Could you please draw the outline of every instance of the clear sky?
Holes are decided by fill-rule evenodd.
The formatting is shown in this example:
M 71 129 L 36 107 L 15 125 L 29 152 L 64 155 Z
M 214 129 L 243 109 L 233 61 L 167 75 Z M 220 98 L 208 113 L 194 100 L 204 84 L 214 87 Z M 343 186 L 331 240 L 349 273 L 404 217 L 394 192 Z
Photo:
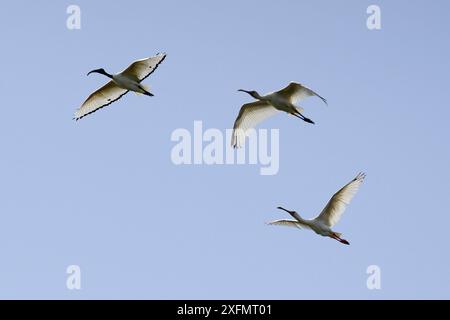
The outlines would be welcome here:
M 129 1 L 78 1 L 2 1 L 0 11 L 1 50 L 0 187 L 0 298 L 86 298 L 210 299 L 221 298 L 290 299 L 335 298 L 339 299 L 450 298 L 449 213 L 450 169 L 449 122 L 450 116 L 448 17 L 449 1 Z M 259 128 L 280 128 L 280 167 L 277 175 L 261 176 L 256 165 L 173 165 L 170 155 L 175 143 L 169 139 L 176 128 L 193 130 L 194 120 L 202 120 L 204 128 L 230 129 L 241 105 L 252 99 L 236 89 L 255 89 L 263 93 L 284 87 L 290 80 L 305 83 L 328 99 L 329 107 L 312 98 L 304 102 L 305 115 L 317 122 L 315 126 L 281 114 L 261 124 Z M 101 67 L 112 73 L 120 71 L 132 61 L 162 52 L 169 54 L 160 68 L 144 82 L 151 85 L 154 98 L 129 94 L 107 108 L 77 122 L 72 121 L 73 112 L 106 78 L 97 74 L 86 77 L 88 71 Z M 367 172 L 367 179 L 335 229 L 351 242 L 350 247 L 308 231 L 264 225 L 269 220 L 288 217 L 276 208 L 279 204 L 298 211 L 305 219 L 316 216 L 334 192 L 361 171 Z M 81 269 L 81 290 L 66 289 L 66 267 L 77 264 Z M 81 7 L 81 30 L 66 29 L 67 7 L 73 3 Z M 372 4 L 380 5 L 382 30 L 368 30 L 366 8 Z M 366 286 L 368 265 L 381 267 L 381 290 L 369 290 Z

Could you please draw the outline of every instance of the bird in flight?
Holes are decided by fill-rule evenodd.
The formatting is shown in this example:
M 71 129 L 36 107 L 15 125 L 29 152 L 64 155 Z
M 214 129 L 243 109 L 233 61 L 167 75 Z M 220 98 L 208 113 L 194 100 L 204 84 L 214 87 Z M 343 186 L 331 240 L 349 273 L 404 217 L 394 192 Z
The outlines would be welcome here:
M 239 91 L 247 93 L 257 100 L 243 105 L 234 124 L 233 129 L 231 145 L 235 148 L 239 148 L 243 146 L 244 142 L 249 130 L 253 128 L 259 123 L 281 111 L 285 112 L 299 118 L 308 123 L 314 124 L 313 120 L 306 118 L 302 113 L 304 109 L 296 104 L 310 96 L 318 96 L 326 105 L 328 101 L 312 90 L 301 84 L 292 81 L 288 86 L 278 91 L 267 94 L 262 96 L 255 91 L 249 91 L 241 89 Z
M 121 72 L 116 74 L 108 74 L 103 68 L 90 71 L 87 75 L 94 73 L 102 74 L 111 79 L 109 82 L 91 94 L 76 112 L 73 119 L 78 120 L 118 100 L 127 93 L 131 91 L 149 96 L 153 96 L 153 95 L 146 86 L 140 83 L 156 70 L 160 63 L 165 59 L 166 55 L 165 53 L 161 53 L 154 56 L 135 61 L 131 65 Z
M 331 229 L 340 219 L 346 207 L 350 202 L 354 195 L 355 195 L 366 176 L 364 173 L 359 173 L 355 178 L 336 193 L 333 196 L 320 214 L 316 218 L 309 220 L 301 218 L 297 212 L 288 210 L 282 207 L 277 208 L 289 213 L 295 220 L 277 220 L 267 223 L 270 225 L 277 225 L 294 227 L 302 229 L 309 229 L 322 236 L 334 239 L 344 244 L 349 245 L 348 241 L 341 238 L 342 234 L 334 231 Z

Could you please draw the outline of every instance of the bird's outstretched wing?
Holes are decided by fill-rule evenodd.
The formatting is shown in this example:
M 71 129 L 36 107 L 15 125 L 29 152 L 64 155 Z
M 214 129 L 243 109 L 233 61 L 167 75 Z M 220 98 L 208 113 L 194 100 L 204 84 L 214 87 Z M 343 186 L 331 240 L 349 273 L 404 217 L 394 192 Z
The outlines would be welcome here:
M 108 82 L 108 83 L 97 90 L 89 96 L 79 109 L 77 109 L 74 115 L 74 120 L 78 120 L 98 110 L 111 104 L 119 99 L 129 91 L 119 87 L 112 81 Z
M 282 220 L 278 220 L 267 222 L 267 225 L 274 225 L 283 226 L 300 228 L 301 230 L 302 226 L 297 222 L 299 221 L 292 220 L 288 220 L 284 219 Z
M 151 57 L 138 60 L 132 63 L 129 67 L 122 71 L 122 73 L 130 78 L 138 80 L 140 82 L 147 78 L 151 74 L 153 73 L 166 57 L 166 53 L 160 53 Z
M 244 104 L 241 108 L 238 116 L 235 121 L 233 129 L 231 145 L 235 148 L 239 148 L 243 146 L 245 141 L 245 137 L 248 135 L 248 131 L 253 128 L 258 124 L 268 118 L 274 115 L 278 112 L 275 108 L 268 103 L 263 101 L 255 101 L 255 102 Z
M 305 86 L 301 84 L 294 82 L 290 82 L 289 85 L 282 89 L 277 92 L 279 94 L 283 96 L 287 99 L 292 103 L 295 104 L 307 98 L 307 97 L 316 96 L 320 98 L 325 104 L 327 104 L 327 100 L 312 90 Z
M 346 207 L 349 203 L 358 190 L 364 179 L 366 175 L 363 173 L 359 173 L 355 178 L 336 193 L 333 196 L 320 214 L 315 219 L 320 221 L 331 228 L 338 222 L 344 212 Z
M 266 223 L 269 225 L 275 225 L 282 226 L 295 227 L 301 229 L 310 229 L 310 227 L 306 224 L 304 224 L 298 221 L 294 220 L 280 219 L 282 220 L 276 220 L 268 222 Z

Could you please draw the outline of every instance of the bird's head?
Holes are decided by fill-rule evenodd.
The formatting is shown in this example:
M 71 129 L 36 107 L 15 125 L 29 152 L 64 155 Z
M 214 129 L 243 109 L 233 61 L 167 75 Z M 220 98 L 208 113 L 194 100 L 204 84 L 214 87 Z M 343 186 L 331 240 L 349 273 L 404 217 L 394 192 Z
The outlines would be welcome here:
M 101 69 L 96 69 L 89 72 L 88 72 L 87 76 L 88 76 L 92 73 L 97 73 L 102 74 L 106 76 L 111 77 L 103 68 L 99 68 Z
M 256 99 L 260 99 L 260 94 L 259 96 L 258 92 L 254 91 L 255 90 L 250 91 L 242 89 L 239 89 L 238 91 L 247 93 L 248 94 Z
M 279 209 L 289 213 L 290 214 L 292 214 L 296 212 L 294 211 L 288 210 L 280 206 L 276 208 Z

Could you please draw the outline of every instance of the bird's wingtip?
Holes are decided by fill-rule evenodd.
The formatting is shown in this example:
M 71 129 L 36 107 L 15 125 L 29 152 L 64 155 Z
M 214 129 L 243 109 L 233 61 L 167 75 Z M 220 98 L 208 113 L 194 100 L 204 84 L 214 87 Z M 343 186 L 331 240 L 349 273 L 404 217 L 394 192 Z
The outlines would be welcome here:
M 362 171 L 360 172 L 359 172 L 355 179 L 356 180 L 363 181 L 366 177 L 366 173 Z
M 77 113 L 79 112 L 75 112 L 73 115 L 72 120 L 77 121 L 83 117 L 84 116 L 81 116 Z

